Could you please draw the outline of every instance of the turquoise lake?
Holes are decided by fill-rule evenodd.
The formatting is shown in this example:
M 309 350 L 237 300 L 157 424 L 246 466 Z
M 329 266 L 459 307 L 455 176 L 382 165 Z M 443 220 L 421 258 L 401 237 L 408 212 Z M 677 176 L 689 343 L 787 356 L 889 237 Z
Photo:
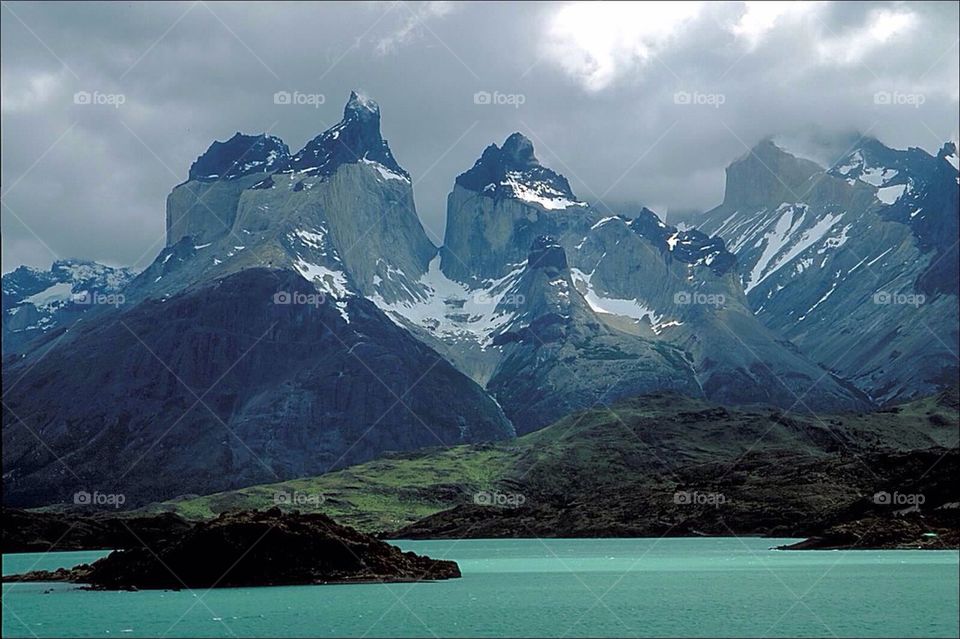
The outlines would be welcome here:
M 717 636 L 959 636 L 958 551 L 772 551 L 769 547 L 793 540 L 746 538 L 667 539 L 394 541 L 405 550 L 458 561 L 464 578 L 436 583 L 309 586 L 185 591 L 93 592 L 62 584 L 3 584 L 3 633 L 4 637 L 269 636 Z M 50 569 L 92 561 L 105 552 L 3 555 L 3 574 L 34 569 Z

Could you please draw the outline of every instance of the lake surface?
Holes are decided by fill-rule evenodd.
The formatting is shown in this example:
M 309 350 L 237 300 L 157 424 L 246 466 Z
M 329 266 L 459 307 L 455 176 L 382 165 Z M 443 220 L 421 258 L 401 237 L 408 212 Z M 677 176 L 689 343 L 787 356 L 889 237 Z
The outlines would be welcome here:
M 958 636 L 958 555 L 957 551 L 770 551 L 769 547 L 794 540 L 763 539 L 701 538 L 681 539 L 403 541 L 395 544 L 428 556 L 457 560 L 464 578 L 438 583 L 310 586 L 183 591 L 93 592 L 62 584 L 3 584 L 3 636 L 171 636 L 571 636 Z M 4 574 L 32 569 L 50 569 L 92 561 L 105 552 L 4 555 Z

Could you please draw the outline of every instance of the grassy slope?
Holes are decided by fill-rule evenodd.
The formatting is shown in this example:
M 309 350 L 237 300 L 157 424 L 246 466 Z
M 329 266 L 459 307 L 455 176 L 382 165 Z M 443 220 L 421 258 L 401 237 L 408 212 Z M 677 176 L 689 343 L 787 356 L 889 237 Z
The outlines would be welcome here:
M 192 519 L 207 518 L 231 509 L 272 507 L 277 493 L 321 497 L 322 503 L 305 501 L 282 508 L 324 512 L 340 522 L 368 531 L 394 530 L 459 504 L 470 503 L 476 491 L 521 491 L 527 494 L 568 494 L 581 496 L 590 490 L 616 492 L 627 481 L 662 482 L 678 468 L 708 468 L 719 463 L 733 467 L 741 457 L 766 452 L 784 456 L 801 455 L 805 461 L 847 450 L 904 449 L 957 446 L 957 411 L 955 394 L 916 401 L 892 410 L 867 414 L 821 416 L 790 414 L 787 418 L 770 408 L 724 409 L 700 401 L 667 394 L 637 398 L 606 408 L 585 411 L 567 417 L 546 428 L 509 442 L 426 450 L 383 458 L 324 475 L 197 497 L 186 497 L 147 507 L 148 511 L 173 511 Z
M 448 507 L 452 499 L 493 485 L 508 472 L 516 457 L 510 446 L 459 446 L 446 449 L 429 449 L 418 454 L 390 456 L 321 476 L 255 486 L 206 496 L 183 498 L 148 507 L 148 511 L 171 510 L 189 519 L 206 519 L 228 510 L 273 506 L 277 493 L 303 498 L 297 505 L 280 504 L 284 509 L 323 512 L 338 520 L 366 531 L 386 530 L 401 526 Z

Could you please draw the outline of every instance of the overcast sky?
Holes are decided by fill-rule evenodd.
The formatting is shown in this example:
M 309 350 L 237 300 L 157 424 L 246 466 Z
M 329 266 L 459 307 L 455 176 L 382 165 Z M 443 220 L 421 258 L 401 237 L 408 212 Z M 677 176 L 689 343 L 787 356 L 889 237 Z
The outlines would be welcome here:
M 240 132 L 277 134 L 294 150 L 339 119 L 350 89 L 360 88 L 381 104 L 384 133 L 399 163 L 413 175 L 417 208 L 433 242 L 442 243 L 446 197 L 457 174 L 470 167 L 485 146 L 519 130 L 533 140 L 541 162 L 566 175 L 578 196 L 592 202 L 645 204 L 663 214 L 709 209 L 723 199 L 724 167 L 765 136 L 774 136 L 793 150 L 826 163 L 865 132 L 894 147 L 919 146 L 933 153 L 958 132 L 958 3 L 940 3 L 583 3 L 365 3 L 357 4 L 94 3 L 2 3 L 2 271 L 24 264 L 47 268 L 54 258 L 85 257 L 117 265 L 146 266 L 163 246 L 165 197 L 209 144 Z M 324 96 L 298 105 L 274 104 L 277 90 Z M 95 104 L 75 104 L 74 94 L 89 92 Z M 475 104 L 476 92 L 495 94 L 491 104 Z M 890 96 L 889 104 L 878 104 L 877 92 Z

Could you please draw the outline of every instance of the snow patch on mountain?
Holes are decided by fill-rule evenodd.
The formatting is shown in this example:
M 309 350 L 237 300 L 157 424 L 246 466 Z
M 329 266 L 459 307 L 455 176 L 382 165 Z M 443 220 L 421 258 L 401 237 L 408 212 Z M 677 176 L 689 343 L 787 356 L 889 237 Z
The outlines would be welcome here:
M 380 176 L 388 180 L 396 180 L 409 183 L 411 178 L 391 170 L 379 162 L 365 158 L 360 158 L 360 163 L 373 167 L 378 172 Z
M 809 210 L 805 203 L 791 204 L 783 203 L 776 211 L 783 211 L 772 229 L 757 240 L 756 247 L 763 247 L 762 252 L 753 267 L 745 283 L 745 292 L 748 293 L 781 268 L 802 254 L 809 248 L 824 238 L 834 225 L 842 219 L 842 214 L 827 214 L 803 231 Z
M 582 207 L 587 205 L 575 199 L 543 182 L 534 182 L 526 180 L 522 173 L 512 171 L 507 173 L 504 179 L 499 184 L 511 197 L 529 203 L 538 205 L 548 210 L 562 210 L 574 206 Z M 493 184 L 487 187 L 492 188 Z
M 576 268 L 571 268 L 571 275 L 575 286 L 580 290 L 591 309 L 596 313 L 622 316 L 631 318 L 638 322 L 645 319 L 652 326 L 659 325 L 663 327 L 677 324 L 660 324 L 663 316 L 658 314 L 639 299 L 627 299 L 607 297 L 598 293 L 592 283 L 593 273 L 587 274 Z
M 517 282 L 525 267 L 525 263 L 518 265 L 504 277 L 484 282 L 481 286 L 473 288 L 446 277 L 440 269 L 440 255 L 430 262 L 428 270 L 417 282 L 423 293 L 417 301 L 402 301 L 388 303 L 377 293 L 370 298 L 396 323 L 401 326 L 406 322 L 429 331 L 442 340 L 455 342 L 468 341 L 479 343 L 484 350 L 491 344 L 494 335 L 515 318 L 511 309 L 516 307 L 508 298 L 511 287 Z
M 887 186 L 879 188 L 877 192 L 877 197 L 882 203 L 889 205 L 895 203 L 904 192 L 907 187 L 907 184 L 897 184 L 899 185 Z
M 59 282 L 39 292 L 24 299 L 22 303 L 28 303 L 33 305 L 39 309 L 46 308 L 53 306 L 58 306 L 70 300 L 72 296 L 73 283 L 69 282 Z

